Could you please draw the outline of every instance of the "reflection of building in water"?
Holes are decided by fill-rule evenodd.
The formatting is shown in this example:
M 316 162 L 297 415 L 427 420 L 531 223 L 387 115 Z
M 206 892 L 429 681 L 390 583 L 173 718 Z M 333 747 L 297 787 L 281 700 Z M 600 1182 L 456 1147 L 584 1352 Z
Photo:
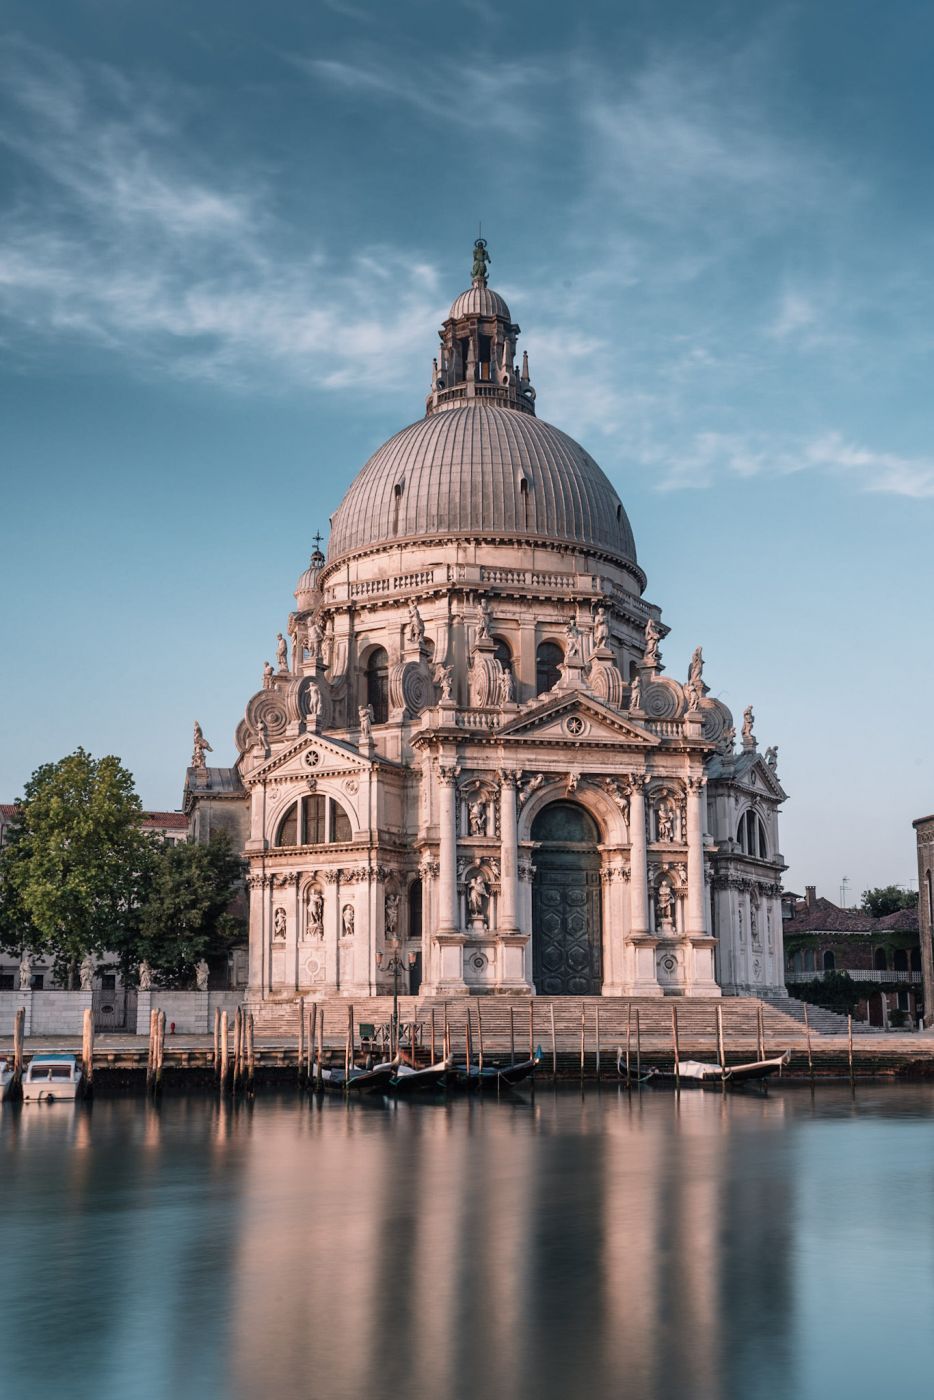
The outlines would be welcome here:
M 788 1200 L 771 1126 L 782 1127 L 781 1104 L 684 1092 L 678 1105 L 669 1095 L 619 1097 L 538 1096 L 531 1110 L 484 1102 L 398 1107 L 390 1124 L 366 1104 L 303 1112 L 300 1132 L 293 1114 L 269 1117 L 249 1146 L 242 1234 L 235 1267 L 236 1309 L 232 1324 L 234 1397 L 286 1392 L 298 1379 L 321 1395 L 483 1396 L 498 1400 L 522 1394 L 577 1396 L 585 1379 L 588 1393 L 672 1397 L 738 1394 L 723 1382 L 752 1350 L 765 1362 L 782 1348 L 788 1305 Z
M 249 808 L 250 992 L 255 1004 L 312 993 L 366 994 L 390 990 L 388 943 L 412 960 L 412 986 L 439 994 L 529 989 L 549 995 L 782 992 L 778 809 L 783 799 L 775 748 L 759 754 L 751 706 L 744 713 L 739 753 L 730 709 L 710 695 L 698 647 L 684 681 L 663 674 L 661 610 L 642 596 L 646 585 L 626 511 L 612 483 L 583 447 L 541 419 L 510 308 L 487 284 L 482 258 L 442 326 L 424 417 L 394 436 L 364 465 L 332 518 L 326 557 L 317 547 L 295 590 L 296 604 L 238 729 L 236 769 L 190 769 L 185 809 L 194 821 L 218 774 L 234 775 L 230 796 Z M 703 544 L 696 541 L 698 578 L 703 570 Z

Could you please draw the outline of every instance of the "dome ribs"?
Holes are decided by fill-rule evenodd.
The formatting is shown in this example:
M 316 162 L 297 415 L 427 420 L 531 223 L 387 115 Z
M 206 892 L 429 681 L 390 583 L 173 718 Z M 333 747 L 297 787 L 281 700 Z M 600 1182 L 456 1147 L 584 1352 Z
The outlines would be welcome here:
M 396 541 L 434 536 L 528 538 L 575 550 L 593 549 L 636 564 L 636 553 L 630 525 L 612 484 L 589 454 L 574 440 L 542 420 L 496 404 L 483 402 L 457 406 L 424 418 L 397 433 L 373 454 L 349 489 L 334 515 L 327 562 Z M 401 495 L 395 488 L 404 481 Z

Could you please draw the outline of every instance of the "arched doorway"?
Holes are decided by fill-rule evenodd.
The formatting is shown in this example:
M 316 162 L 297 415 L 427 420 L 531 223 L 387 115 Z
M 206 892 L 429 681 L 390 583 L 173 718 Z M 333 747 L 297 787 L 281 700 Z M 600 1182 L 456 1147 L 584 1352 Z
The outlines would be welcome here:
M 573 802 L 559 801 L 547 805 L 534 819 L 530 838 L 539 844 L 534 857 L 536 871 L 533 888 L 533 976 L 537 992 L 542 995 L 597 995 L 602 989 L 602 914 L 600 856 L 597 845 L 601 835 L 588 811 Z

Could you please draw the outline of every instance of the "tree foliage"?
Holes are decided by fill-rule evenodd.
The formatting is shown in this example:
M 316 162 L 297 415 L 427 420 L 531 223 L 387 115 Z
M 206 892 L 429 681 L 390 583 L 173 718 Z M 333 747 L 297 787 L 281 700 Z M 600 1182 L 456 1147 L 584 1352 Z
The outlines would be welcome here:
M 811 1004 L 845 1015 L 854 1013 L 859 1002 L 866 994 L 865 989 L 844 971 L 829 971 L 809 982 L 797 985 L 794 990 L 795 997 Z
M 870 916 L 877 918 L 905 909 L 916 908 L 918 901 L 918 891 L 904 890 L 894 884 L 883 887 L 877 887 L 863 891 L 861 899 L 861 909 Z
M 135 949 L 138 960 L 148 960 L 158 981 L 166 985 L 182 985 L 191 981 L 197 961 L 224 952 L 243 937 L 243 921 L 230 914 L 229 907 L 243 873 L 243 862 L 234 852 L 227 834 L 218 832 L 207 845 L 190 844 L 167 845 L 159 849 L 151 865 L 139 912 L 139 931 Z
M 0 853 L 0 944 L 16 953 L 25 948 L 53 959 L 57 976 L 73 986 L 78 963 L 87 952 L 99 955 L 125 941 L 134 918 L 151 857 L 152 843 L 140 830 L 141 805 L 131 775 L 113 755 L 95 759 L 81 747 L 63 759 L 37 768 L 27 783 L 8 842 Z

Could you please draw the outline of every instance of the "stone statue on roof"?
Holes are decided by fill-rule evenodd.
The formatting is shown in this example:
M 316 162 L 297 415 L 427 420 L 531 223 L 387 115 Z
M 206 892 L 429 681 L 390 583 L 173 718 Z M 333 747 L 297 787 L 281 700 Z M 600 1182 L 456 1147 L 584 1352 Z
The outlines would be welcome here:
M 213 752 L 212 748 L 205 739 L 199 722 L 195 721 L 194 728 L 193 751 L 191 763 L 192 768 L 201 769 L 206 768 L 205 752 Z
M 487 243 L 482 237 L 478 237 L 474 244 L 473 254 L 472 279 L 485 285 L 487 265 L 492 261 L 487 249 Z

